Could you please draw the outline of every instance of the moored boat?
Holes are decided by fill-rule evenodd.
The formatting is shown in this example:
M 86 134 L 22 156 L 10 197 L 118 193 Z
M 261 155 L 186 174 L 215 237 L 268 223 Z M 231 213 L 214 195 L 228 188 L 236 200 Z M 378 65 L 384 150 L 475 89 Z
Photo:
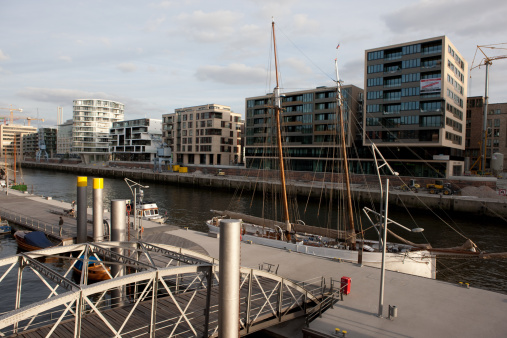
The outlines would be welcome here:
M 282 97 L 279 86 L 274 23 L 272 22 L 276 83 L 272 99 L 276 134 L 276 152 L 278 159 L 277 163 L 280 174 L 280 183 L 281 191 L 280 198 L 282 209 L 282 223 L 230 212 L 218 212 L 218 216 L 207 222 L 209 230 L 213 232 L 218 232 L 220 219 L 226 217 L 241 219 L 243 239 L 259 244 L 330 258 L 342 259 L 356 262 L 362 259 L 362 264 L 380 267 L 382 260 L 382 245 L 377 241 L 367 241 L 356 234 L 353 206 L 351 194 L 345 134 L 342 92 L 337 63 L 335 59 L 336 73 L 336 119 L 338 133 L 334 141 L 340 146 L 343 167 L 342 171 L 347 194 L 343 199 L 343 214 L 349 216 L 344 218 L 340 225 L 340 229 L 328 229 L 309 226 L 290 221 L 284 164 L 282 137 Z M 427 251 L 425 245 L 394 244 L 386 243 L 386 269 L 431 278 L 436 278 L 436 257 Z M 372 226 L 380 228 L 378 223 Z
M 110 279 L 110 267 L 104 267 L 102 263 L 95 257 L 88 257 L 88 280 L 93 281 L 101 281 Z M 73 271 L 80 276 L 81 276 L 83 266 L 83 262 L 84 256 L 80 256 L 78 261 L 73 265 Z
M 17 243 L 19 248 L 28 251 L 32 251 L 39 250 L 55 246 L 46 236 L 43 231 L 29 231 L 19 230 L 14 233 L 14 237 Z
M 136 209 L 137 217 L 146 220 L 157 223 L 164 223 L 166 220 L 166 218 L 160 214 L 159 209 L 156 202 L 150 201 L 144 201 L 144 192 L 140 188 L 137 194 Z M 127 210 L 131 210 L 133 213 L 133 203 L 129 203 L 127 206 Z

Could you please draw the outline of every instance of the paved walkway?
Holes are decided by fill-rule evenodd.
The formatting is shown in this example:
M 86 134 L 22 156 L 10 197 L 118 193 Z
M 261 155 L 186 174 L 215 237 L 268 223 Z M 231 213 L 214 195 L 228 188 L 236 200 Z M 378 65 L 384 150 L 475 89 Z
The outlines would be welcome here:
M 379 300 L 380 280 L 380 270 L 348 263 L 342 263 L 313 256 L 271 248 L 253 244 L 241 243 L 241 265 L 256 268 L 262 263 L 279 264 L 278 275 L 298 281 L 306 281 L 321 275 L 327 278 L 339 279 L 343 276 L 351 277 L 352 292 L 341 302 L 310 324 L 310 328 L 329 334 L 334 334 L 335 328 L 348 331 L 347 337 L 507 337 L 507 295 L 492 292 L 474 288 L 467 288 L 445 282 L 388 271 L 386 271 L 384 305 L 384 318 L 377 318 Z M 171 235 L 185 238 L 200 245 L 213 257 L 219 258 L 219 240 L 195 231 L 181 229 L 170 231 Z M 296 320 L 289 323 L 284 323 L 268 330 L 284 337 L 302 337 L 301 329 L 305 326 L 302 320 Z M 398 317 L 392 321 L 387 319 L 389 303 L 398 307 Z

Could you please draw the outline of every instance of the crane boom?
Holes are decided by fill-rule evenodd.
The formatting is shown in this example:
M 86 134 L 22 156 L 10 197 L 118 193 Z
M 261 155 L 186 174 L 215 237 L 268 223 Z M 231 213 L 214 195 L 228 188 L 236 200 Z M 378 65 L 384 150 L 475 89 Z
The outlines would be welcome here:
M 481 174 L 484 175 L 486 166 L 486 149 L 487 127 L 487 116 L 489 89 L 489 68 L 493 61 L 507 58 L 507 55 L 496 55 L 489 58 L 483 49 L 500 50 L 507 51 L 507 44 L 507 43 L 501 43 L 499 44 L 477 46 L 476 52 L 470 69 L 470 72 L 475 68 L 485 65 L 486 66 L 485 77 L 485 93 L 484 102 L 483 121 L 481 153 Z M 473 66 L 477 55 L 477 51 L 479 51 L 485 56 L 480 61 L 475 67 Z M 506 47 L 497 47 L 499 46 L 506 46 Z
M 5 109 L 10 110 L 10 123 L 12 124 L 14 119 L 13 112 L 16 111 L 22 112 L 24 110 L 20 108 L 13 108 L 11 103 L 10 108 L 0 108 L 1 109 Z

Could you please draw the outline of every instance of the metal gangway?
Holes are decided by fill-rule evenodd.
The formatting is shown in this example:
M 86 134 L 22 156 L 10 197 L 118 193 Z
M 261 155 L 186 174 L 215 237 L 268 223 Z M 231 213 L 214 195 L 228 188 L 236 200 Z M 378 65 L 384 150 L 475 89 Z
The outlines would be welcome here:
M 23 253 L 0 260 L 0 282 L 3 298 L 0 308 L 0 336 L 16 336 L 27 337 L 94 336 L 137 337 L 218 337 L 218 299 L 219 269 L 218 260 L 211 257 L 178 247 L 139 241 L 135 242 L 102 242 L 53 247 L 43 250 Z M 310 317 L 322 311 L 324 306 L 329 306 L 329 295 L 325 298 L 322 278 L 300 284 L 267 271 L 252 268 L 240 267 L 240 335 L 242 336 L 297 317 Z M 74 266 L 80 260 L 86 267 L 92 259 L 106 271 L 110 279 L 98 282 L 88 282 L 87 272 L 76 274 Z M 119 271 L 113 276 L 109 271 Z

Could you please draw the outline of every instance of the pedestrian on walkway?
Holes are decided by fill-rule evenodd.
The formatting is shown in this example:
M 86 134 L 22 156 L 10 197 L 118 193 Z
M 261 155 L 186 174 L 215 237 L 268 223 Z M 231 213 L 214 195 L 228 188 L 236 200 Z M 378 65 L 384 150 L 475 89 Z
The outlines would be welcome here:
M 59 234 L 60 238 L 62 236 L 63 224 L 64 222 L 62 217 L 60 215 L 59 226 Z

